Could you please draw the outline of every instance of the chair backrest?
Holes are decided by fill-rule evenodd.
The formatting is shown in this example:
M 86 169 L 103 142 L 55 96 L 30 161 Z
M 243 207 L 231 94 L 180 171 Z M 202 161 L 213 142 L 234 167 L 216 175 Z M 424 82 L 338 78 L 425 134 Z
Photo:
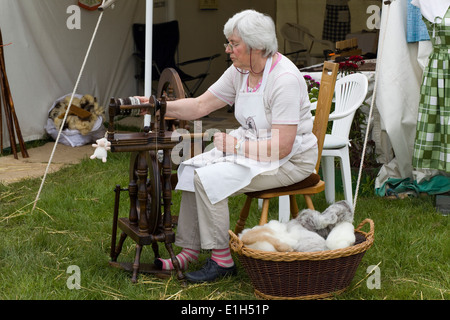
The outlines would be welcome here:
M 132 29 L 133 33 L 133 36 L 135 48 L 135 51 L 145 56 L 146 36 L 146 28 L 145 24 L 141 24 L 137 23 L 133 25 Z
M 153 60 L 156 64 L 161 72 L 166 68 L 175 68 L 176 66 L 175 58 L 178 48 L 180 38 L 178 21 L 174 20 L 174 21 L 156 24 L 153 25 Z
M 310 46 L 310 43 L 306 41 L 305 36 L 310 33 L 307 28 L 293 23 L 287 23 L 282 26 L 280 31 L 284 39 L 285 45 L 286 47 L 286 42 L 289 42 L 290 50 L 295 51 L 300 50 L 304 50 L 302 49 L 308 50 Z M 286 52 L 286 48 L 285 49 Z
M 360 73 L 354 73 L 337 80 L 335 90 L 335 114 L 348 114 L 344 117 L 333 120 L 331 135 L 348 138 L 349 136 L 351 126 L 356 110 L 361 106 L 365 99 L 368 91 L 368 81 L 366 76 Z
M 152 60 L 158 69 L 152 68 L 154 69 L 152 73 L 154 77 L 159 77 L 159 72 L 161 72 L 167 68 L 176 68 L 176 55 L 180 38 L 178 21 L 174 20 L 168 22 L 153 24 L 153 29 Z M 145 54 L 145 24 L 133 24 L 133 35 L 136 49 L 140 54 Z
M 322 73 L 321 82 L 314 121 L 312 131 L 315 135 L 318 141 L 318 158 L 316 166 L 316 172 L 319 172 L 320 163 L 324 141 L 326 133 L 329 116 L 335 88 L 336 80 L 339 68 L 339 64 L 328 61 L 325 61 Z

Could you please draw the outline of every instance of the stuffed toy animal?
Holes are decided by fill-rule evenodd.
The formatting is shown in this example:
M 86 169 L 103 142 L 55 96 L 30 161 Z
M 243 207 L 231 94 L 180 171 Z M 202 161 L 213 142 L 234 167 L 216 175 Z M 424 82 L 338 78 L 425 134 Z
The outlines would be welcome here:
M 340 201 L 328 207 L 323 213 L 313 210 L 308 209 L 302 210 L 296 218 L 284 223 L 273 220 L 262 226 L 257 226 L 251 229 L 245 229 L 239 236 L 244 245 L 250 248 L 258 250 L 276 252 L 311 252 L 338 249 L 353 245 L 355 241 L 354 230 L 352 223 L 354 214 L 351 206 L 345 201 Z
M 107 151 L 111 149 L 110 147 L 111 143 L 105 138 L 101 138 L 103 139 L 97 139 L 96 144 L 92 144 L 92 147 L 96 148 L 93 155 L 89 157 L 91 158 L 89 159 L 101 159 L 103 163 L 107 162 Z

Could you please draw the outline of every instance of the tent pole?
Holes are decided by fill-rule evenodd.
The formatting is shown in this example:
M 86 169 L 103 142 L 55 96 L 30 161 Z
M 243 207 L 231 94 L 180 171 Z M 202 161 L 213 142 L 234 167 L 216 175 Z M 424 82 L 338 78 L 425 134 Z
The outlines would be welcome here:
M 152 40 L 153 30 L 153 0 L 146 0 L 146 47 L 145 51 L 146 53 L 145 62 L 146 60 L 145 67 L 145 76 L 144 93 L 146 97 L 150 97 L 152 94 L 152 46 L 153 38 Z
M 10 147 L 15 159 L 17 159 L 18 158 L 17 153 L 15 139 L 11 114 L 6 95 L 6 87 L 4 84 L 3 70 L 0 64 L 0 89 L 1 89 L 0 93 L 3 103 L 5 115 L 5 119 L 7 126 L 9 136 L 10 140 Z M 1 56 L 1 51 L 0 54 Z
M 17 160 L 17 154 L 16 141 L 14 129 L 17 133 L 17 138 L 19 142 L 20 147 L 23 158 L 28 158 L 29 156 L 22 136 L 18 119 L 15 111 L 14 104 L 11 94 L 8 79 L 6 72 L 6 65 L 4 57 L 3 46 L 3 42 L 1 30 L 0 31 L 0 72 L 1 92 L 3 100 L 3 104 L 5 109 L 5 115 L 7 119 L 8 128 L 10 136 L 11 146 L 14 156 Z M 1 121 L 1 115 L 0 118 Z
M 3 153 L 3 127 L 2 110 L 2 103 L 0 98 L 0 155 L 4 154 Z
M 175 0 L 167 0 L 166 3 L 167 9 L 166 18 L 167 16 L 167 21 L 171 21 L 176 19 L 175 16 Z
M 4 93 L 5 107 L 7 106 L 9 108 L 8 111 L 10 113 L 10 117 L 9 121 L 11 121 L 12 133 L 12 142 L 15 148 L 15 133 L 17 133 L 17 137 L 20 147 L 23 159 L 29 157 L 21 131 L 20 126 L 15 110 L 14 103 L 12 97 L 6 72 L 6 67 L 4 58 L 3 51 L 1 51 L 0 61 L 2 74 L 2 85 L 4 88 Z M 1 40 L 1 33 L 0 35 L 0 42 Z M 15 154 L 17 159 L 16 152 Z

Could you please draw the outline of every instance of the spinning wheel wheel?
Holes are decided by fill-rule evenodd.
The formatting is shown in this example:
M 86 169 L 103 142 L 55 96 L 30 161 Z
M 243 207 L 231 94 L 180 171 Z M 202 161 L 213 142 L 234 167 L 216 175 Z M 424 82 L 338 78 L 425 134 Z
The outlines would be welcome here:
M 183 150 L 179 152 L 180 159 L 184 159 L 183 154 L 184 150 L 190 156 L 194 156 L 205 149 L 206 145 L 206 140 L 202 139 L 204 138 L 202 133 L 192 133 L 190 129 L 191 129 L 188 121 L 176 119 L 176 118 L 165 117 L 166 130 L 175 131 L 178 129 L 184 129 L 182 134 L 183 138 L 190 142 L 190 146 L 183 146 Z M 171 68 L 166 68 L 162 73 L 159 81 L 157 90 L 158 98 L 162 97 L 165 94 L 167 101 L 171 101 L 185 98 L 187 97 L 181 80 L 175 69 Z M 176 170 L 178 166 L 174 164 L 173 169 Z M 188 151 L 189 147 L 191 151 Z
M 184 98 L 186 97 L 182 82 L 178 74 L 175 70 L 176 69 L 168 68 L 163 70 L 159 80 L 157 92 L 158 94 L 157 98 L 161 98 L 164 93 L 166 93 L 167 99 L 168 101 L 173 100 Z
M 169 101 L 186 98 L 186 96 L 182 82 L 178 74 L 175 69 L 171 68 L 165 68 L 161 74 L 160 79 L 158 83 L 157 94 L 157 98 L 161 98 L 165 94 L 167 101 Z M 189 127 L 186 121 L 173 118 L 166 117 L 165 120 L 166 120 L 167 130 L 174 131 L 178 128 L 189 130 Z

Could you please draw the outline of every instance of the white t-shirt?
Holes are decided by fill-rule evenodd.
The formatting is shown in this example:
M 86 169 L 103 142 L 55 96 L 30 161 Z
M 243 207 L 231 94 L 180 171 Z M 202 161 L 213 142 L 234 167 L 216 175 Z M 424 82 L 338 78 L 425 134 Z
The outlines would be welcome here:
M 297 125 L 297 135 L 302 135 L 302 144 L 299 151 L 303 152 L 315 146 L 317 141 L 312 131 L 313 124 L 306 82 L 298 68 L 287 58 L 278 52 L 273 65 L 268 77 L 264 93 L 264 105 L 268 123 L 275 125 Z M 234 66 L 230 66 L 224 73 L 208 90 L 221 100 L 230 105 L 234 104 L 237 92 L 243 87 L 243 83 L 245 76 L 238 71 Z

